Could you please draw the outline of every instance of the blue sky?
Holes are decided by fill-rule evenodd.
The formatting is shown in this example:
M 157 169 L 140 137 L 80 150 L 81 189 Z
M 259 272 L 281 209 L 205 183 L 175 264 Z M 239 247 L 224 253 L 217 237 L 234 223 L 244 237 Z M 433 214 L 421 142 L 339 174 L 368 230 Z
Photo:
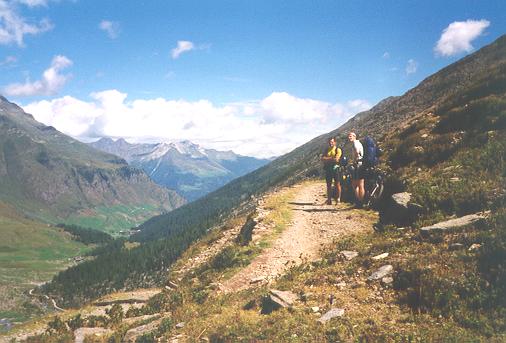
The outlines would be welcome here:
M 101 136 L 124 137 L 131 141 L 152 141 L 189 139 L 206 146 L 260 156 L 277 155 L 288 151 L 317 135 L 334 129 L 355 113 L 368 108 L 387 96 L 400 95 L 434 72 L 493 41 L 506 32 L 506 1 L 189 1 L 102 1 L 0 0 L 0 93 L 22 106 L 38 119 L 82 140 L 90 140 Z

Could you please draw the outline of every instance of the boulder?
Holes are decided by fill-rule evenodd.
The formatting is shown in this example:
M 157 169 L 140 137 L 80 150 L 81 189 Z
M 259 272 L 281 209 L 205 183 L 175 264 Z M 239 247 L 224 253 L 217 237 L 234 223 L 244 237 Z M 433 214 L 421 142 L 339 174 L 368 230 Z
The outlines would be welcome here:
M 332 308 L 324 314 L 318 319 L 318 322 L 323 323 L 324 323 L 334 318 L 338 317 L 342 317 L 344 314 L 345 310 L 340 308 Z
M 370 275 L 368 278 L 369 281 L 373 281 L 381 279 L 389 275 L 393 272 L 393 266 L 391 265 L 384 265 Z
M 354 251 L 348 251 L 344 250 L 346 251 L 341 251 L 340 253 L 345 259 L 349 261 L 358 256 L 358 252 Z
M 268 314 L 277 309 L 282 308 L 291 308 L 294 304 L 298 297 L 297 295 L 292 292 L 288 291 L 283 291 L 271 289 L 266 297 L 263 298 L 262 304 L 262 308 L 261 313 L 264 314 Z
M 391 196 L 390 201 L 385 201 L 380 210 L 380 222 L 383 224 L 394 224 L 398 226 L 406 226 L 411 224 L 423 211 L 423 206 L 412 202 L 412 197 L 410 192 L 402 192 L 400 193 L 396 193 Z
M 405 192 L 400 192 L 402 193 L 397 193 L 392 195 L 391 197 L 395 205 L 405 209 L 408 209 L 408 205 L 411 199 L 411 193 Z
M 489 214 L 490 212 L 487 211 L 464 216 L 459 218 L 452 219 L 428 226 L 420 228 L 420 235 L 427 237 L 435 233 L 439 234 L 442 233 L 464 228 L 471 225 L 481 224 Z

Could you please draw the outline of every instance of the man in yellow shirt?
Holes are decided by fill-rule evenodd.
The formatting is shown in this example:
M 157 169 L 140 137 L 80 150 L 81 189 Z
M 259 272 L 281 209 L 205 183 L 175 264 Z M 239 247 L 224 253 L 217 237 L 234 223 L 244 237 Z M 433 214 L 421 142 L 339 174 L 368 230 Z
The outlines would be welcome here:
M 336 201 L 339 204 L 341 196 L 341 188 L 339 170 L 339 161 L 342 154 L 342 150 L 336 146 L 336 141 L 335 137 L 331 137 L 328 141 L 328 146 L 322 151 L 321 158 L 324 167 L 326 183 L 327 187 L 327 204 L 330 205 L 332 204 L 332 183 L 334 179 L 337 190 L 337 194 Z

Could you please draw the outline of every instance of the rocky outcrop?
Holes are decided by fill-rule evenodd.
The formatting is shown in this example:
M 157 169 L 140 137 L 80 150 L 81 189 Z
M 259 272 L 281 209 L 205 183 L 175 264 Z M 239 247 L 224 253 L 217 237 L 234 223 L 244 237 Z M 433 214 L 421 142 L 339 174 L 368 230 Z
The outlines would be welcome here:
M 478 225 L 483 222 L 490 212 L 482 212 L 468 215 L 458 218 L 452 219 L 428 226 L 420 228 L 420 234 L 425 237 L 427 237 L 433 234 L 437 234 L 467 227 L 471 225 Z

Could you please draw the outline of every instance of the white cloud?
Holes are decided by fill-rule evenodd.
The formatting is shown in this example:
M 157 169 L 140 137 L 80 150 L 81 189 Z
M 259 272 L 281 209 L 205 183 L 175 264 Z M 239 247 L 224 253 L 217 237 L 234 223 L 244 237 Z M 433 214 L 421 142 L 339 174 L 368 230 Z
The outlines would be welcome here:
M 482 34 L 485 29 L 490 25 L 490 21 L 482 19 L 483 20 L 468 20 L 464 22 L 459 22 L 457 21 L 452 23 L 446 28 L 444 30 L 439 40 L 434 48 L 435 54 L 442 56 L 452 56 L 464 52 L 470 52 L 473 48 L 471 42 Z
M 405 69 L 406 75 L 410 75 L 411 74 L 416 73 L 416 72 L 418 68 L 418 62 L 413 59 L 409 59 L 408 61 Z
M 118 37 L 120 32 L 120 26 L 118 22 L 109 21 L 107 20 L 103 20 L 99 23 L 98 28 L 106 32 L 109 38 L 114 39 Z
M 28 23 L 27 19 L 18 14 L 12 2 L 0 0 L 0 43 L 5 45 L 14 43 L 20 46 L 24 46 L 24 35 L 36 35 L 50 30 L 54 27 L 48 19 L 43 19 L 36 23 Z M 30 1 L 25 1 L 27 5 Z M 33 1 L 31 2 L 35 3 L 38 1 Z
M 173 59 L 177 59 L 182 53 L 188 52 L 195 49 L 195 46 L 193 42 L 189 41 L 178 41 L 177 43 L 177 47 L 171 50 L 171 55 Z
M 383 59 L 389 59 L 390 57 L 390 53 L 388 52 L 384 52 L 384 54 L 382 56 Z
M 113 137 L 122 137 L 133 142 L 156 142 L 188 139 L 208 147 L 223 150 L 232 150 L 242 154 L 263 157 L 283 154 L 308 141 L 318 135 L 333 130 L 354 114 L 371 107 L 365 100 L 355 100 L 345 103 L 330 103 L 318 100 L 298 98 L 285 92 L 275 92 L 261 100 L 242 103 L 233 103 L 217 106 L 207 100 L 191 102 L 183 100 L 169 100 L 161 98 L 127 101 L 127 94 L 114 90 L 108 90 L 91 94 L 91 100 L 86 102 L 69 96 L 49 101 L 34 102 L 24 107 L 25 111 L 34 115 L 36 119 L 63 132 L 85 141 L 104 136 Z
M 66 68 L 72 65 L 72 61 L 66 57 L 61 55 L 57 55 L 53 59 L 50 67 L 43 72 L 42 79 L 32 82 L 28 80 L 24 83 L 16 83 L 8 85 L 3 88 L 4 93 L 9 96 L 23 96 L 46 95 L 54 95 L 63 87 L 70 77 L 70 74 L 60 74 L 61 70 Z
M 16 0 L 18 3 L 23 4 L 29 7 L 46 6 L 47 6 L 47 0 Z
M 8 66 L 16 63 L 17 62 L 17 58 L 14 56 L 7 56 L 1 61 L 0 62 L 0 66 Z

